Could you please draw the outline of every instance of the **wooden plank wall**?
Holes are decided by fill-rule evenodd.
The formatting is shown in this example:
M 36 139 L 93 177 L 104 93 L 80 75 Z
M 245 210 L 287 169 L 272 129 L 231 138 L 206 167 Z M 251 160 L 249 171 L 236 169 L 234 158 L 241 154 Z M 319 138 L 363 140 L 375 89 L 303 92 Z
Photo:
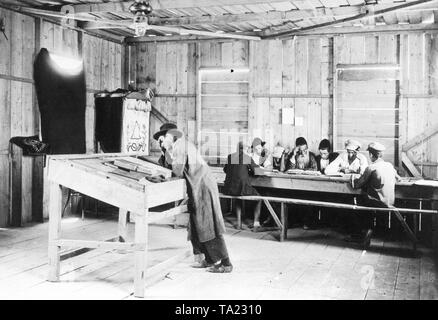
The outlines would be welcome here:
M 251 137 L 261 135 L 272 148 L 277 143 L 291 147 L 298 136 L 305 136 L 312 150 L 316 151 L 319 141 L 323 138 L 333 139 L 333 75 L 336 64 L 387 63 L 400 63 L 402 78 L 400 82 L 399 152 L 404 144 L 426 130 L 438 124 L 438 108 L 434 107 L 438 101 L 438 46 L 436 34 L 425 32 L 415 32 L 407 34 L 340 35 L 324 37 L 298 37 L 292 40 L 275 40 L 254 42 L 242 41 L 217 42 L 213 41 L 193 42 L 142 43 L 130 47 L 132 62 L 129 76 L 131 81 L 141 87 L 149 86 L 157 89 L 158 96 L 152 104 L 185 131 L 195 119 L 196 99 L 196 67 L 227 67 L 250 66 L 248 127 Z M 424 163 L 417 168 L 427 177 L 437 178 L 438 134 L 411 150 L 409 154 L 415 164 Z M 296 118 L 302 118 L 302 125 L 281 124 L 282 108 L 294 108 Z M 151 132 L 155 132 L 161 123 L 152 119 Z M 157 148 L 153 141 L 151 149 Z M 194 139 L 194 132 L 189 135 Z
M 195 70 L 196 52 L 196 44 L 192 43 L 144 43 L 129 48 L 130 59 L 128 81 L 139 89 L 150 88 L 154 89 L 159 94 L 155 97 L 153 105 L 159 111 L 170 121 L 177 123 L 180 128 L 187 132 L 189 131 L 189 125 L 191 125 L 192 138 L 194 138 L 195 100 L 196 74 Z M 158 130 L 162 122 L 158 121 L 155 117 L 151 117 L 150 128 L 150 137 Z M 158 147 L 154 141 L 151 141 L 150 150 L 156 150 Z
M 403 79 L 402 88 L 404 95 L 402 102 L 402 115 L 405 120 L 401 132 L 402 137 L 400 143 L 404 144 L 428 129 L 438 124 L 438 34 L 421 33 L 423 34 L 412 34 L 400 36 L 400 57 L 403 68 Z M 408 155 L 417 165 L 418 170 L 425 176 L 433 178 L 438 178 L 437 162 L 438 162 L 438 135 L 436 134 L 429 139 L 427 139 L 409 151 Z
M 94 103 L 93 92 L 104 89 L 113 90 L 122 86 L 122 45 L 63 28 L 58 25 L 0 8 L 0 17 L 5 18 L 6 30 L 9 42 L 2 36 L 0 40 L 0 163 L 0 227 L 6 226 L 9 221 L 10 192 L 9 171 L 9 139 L 14 136 L 27 136 L 39 133 L 39 112 L 33 82 L 33 61 L 40 48 L 45 47 L 49 50 L 60 55 L 72 57 L 84 57 L 88 89 L 86 122 L 87 138 L 87 152 L 92 152 L 94 148 Z M 37 166 L 41 166 L 41 162 L 28 157 L 22 157 L 22 223 L 31 221 L 32 213 L 32 172 L 40 170 Z
M 149 87 L 156 90 L 157 95 L 152 104 L 169 120 L 177 123 L 178 127 L 185 131 L 191 140 L 195 141 L 195 112 L 196 100 L 197 62 L 201 68 L 212 67 L 239 67 L 248 66 L 248 42 L 233 41 L 227 42 L 219 42 L 209 41 L 198 44 L 185 42 L 153 43 L 143 43 L 130 47 L 130 65 L 128 78 L 130 83 L 140 89 Z M 151 116 L 150 135 L 156 132 L 162 123 L 155 118 Z M 151 141 L 151 150 L 157 150 L 157 145 L 155 141 Z
M 398 151 L 398 140 L 394 140 L 398 135 L 398 109 L 399 105 L 396 94 L 397 90 L 397 82 L 393 80 L 372 80 L 370 81 L 337 81 L 335 102 L 337 113 L 335 117 L 337 126 L 335 130 L 337 138 L 336 147 L 339 150 L 343 149 L 345 140 L 349 138 L 349 134 L 362 143 L 362 150 L 366 151 L 366 145 L 373 139 L 385 145 L 387 149 L 385 159 L 392 162 L 399 157 L 393 155 Z M 398 39 L 396 35 L 366 35 L 368 36 L 334 37 L 334 68 L 339 64 L 363 65 L 368 64 L 399 64 L 397 44 Z
M 301 39 L 296 40 L 251 42 L 245 41 L 228 41 L 223 42 L 207 41 L 199 43 L 197 55 L 195 43 L 174 42 L 164 43 L 142 43 L 131 47 L 130 61 L 137 61 L 136 66 L 132 62 L 129 77 L 140 88 L 149 87 L 156 88 L 158 95 L 152 104 L 185 131 L 191 124 L 194 129 L 196 98 L 196 59 L 200 57 L 199 68 L 215 67 L 226 68 L 250 67 L 250 94 L 248 123 L 249 137 L 262 136 L 271 145 L 278 143 L 289 145 L 294 143 L 295 137 L 303 135 L 309 139 L 309 144 L 316 147 L 321 137 L 328 137 L 330 133 L 329 109 L 331 104 L 330 95 L 330 51 L 331 41 L 327 39 Z M 296 115 L 304 118 L 304 126 L 281 125 L 281 107 L 296 107 Z M 151 133 L 156 131 L 161 123 L 157 120 L 151 119 Z M 151 149 L 157 149 L 156 143 L 152 142 Z M 188 136 L 194 140 L 194 131 Z M 182 86 L 182 81 L 187 81 L 186 86 Z M 310 112 L 315 118 L 307 117 Z
M 302 136 L 306 138 L 311 150 L 316 152 L 320 139 L 329 138 L 331 134 L 330 125 L 331 91 L 331 65 L 332 41 L 328 38 L 300 38 L 292 40 L 274 40 L 251 43 L 251 67 L 252 79 L 249 84 L 252 88 L 253 99 L 250 105 L 250 132 L 255 136 L 260 136 L 266 140 L 271 149 L 278 143 L 289 148 L 294 147 L 296 137 Z M 282 124 L 282 108 L 294 108 L 295 118 L 302 118 L 302 123 L 288 124 Z

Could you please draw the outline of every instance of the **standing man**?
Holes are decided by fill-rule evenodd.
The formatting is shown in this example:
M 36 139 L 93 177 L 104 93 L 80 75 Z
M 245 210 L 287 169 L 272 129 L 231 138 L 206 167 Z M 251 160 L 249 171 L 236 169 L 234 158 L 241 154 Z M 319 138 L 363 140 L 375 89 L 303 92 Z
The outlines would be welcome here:
M 372 162 L 365 170 L 362 176 L 356 179 L 353 174 L 351 180 L 351 184 L 354 189 L 363 188 L 364 194 L 360 201 L 362 205 L 374 207 L 389 207 L 393 206 L 395 199 L 395 184 L 398 176 L 392 164 L 382 159 L 385 148 L 383 145 L 377 142 L 371 142 L 368 147 L 369 156 Z M 355 239 L 363 243 L 364 249 L 369 248 L 373 230 L 373 216 L 372 212 L 366 211 L 357 211 L 358 218 L 355 223 L 356 231 L 356 235 L 351 236 L 352 241 Z
M 320 172 L 324 174 L 325 172 L 326 167 L 336 159 L 339 155 L 339 154 L 335 152 L 331 152 L 331 145 L 329 140 L 327 139 L 323 139 L 320 143 L 318 148 L 319 150 L 319 155 L 316 156 L 317 167 Z
M 173 175 L 177 177 L 183 177 L 186 181 L 188 197 L 188 209 L 190 216 L 188 230 L 188 237 L 192 244 L 197 264 L 193 267 L 202 268 L 207 268 L 207 272 L 220 273 L 228 273 L 232 271 L 233 267 L 229 258 L 226 245 L 223 236 L 225 232 L 225 227 L 220 204 L 217 182 L 209 167 L 193 144 L 185 138 L 183 132 L 177 129 L 166 130 L 160 131 L 160 136 L 164 135 L 163 142 L 163 146 L 166 151 L 170 155 L 169 159 L 171 163 Z
M 339 173 L 352 174 L 363 174 L 365 170 L 368 165 L 368 162 L 365 156 L 359 153 L 359 150 L 361 146 L 359 142 L 352 139 L 348 139 L 345 143 L 346 152 L 341 153 L 336 159 L 327 166 L 325 170 L 325 174 L 330 175 Z
M 303 137 L 298 137 L 296 140 L 295 147 L 292 152 L 291 151 L 287 157 L 286 164 L 286 170 L 292 169 L 296 169 L 317 171 L 317 164 L 315 156 L 312 152 L 308 150 L 308 145 L 306 139 Z

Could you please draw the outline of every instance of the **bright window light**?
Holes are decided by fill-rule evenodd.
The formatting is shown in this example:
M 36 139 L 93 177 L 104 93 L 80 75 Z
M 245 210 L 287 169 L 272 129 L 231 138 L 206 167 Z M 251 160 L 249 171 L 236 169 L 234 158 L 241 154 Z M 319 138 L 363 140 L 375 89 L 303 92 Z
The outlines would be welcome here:
M 63 72 L 68 74 L 73 75 L 77 74 L 81 72 L 83 68 L 83 61 L 79 59 L 68 58 L 51 53 L 50 52 L 50 57 L 51 59 L 59 70 Z

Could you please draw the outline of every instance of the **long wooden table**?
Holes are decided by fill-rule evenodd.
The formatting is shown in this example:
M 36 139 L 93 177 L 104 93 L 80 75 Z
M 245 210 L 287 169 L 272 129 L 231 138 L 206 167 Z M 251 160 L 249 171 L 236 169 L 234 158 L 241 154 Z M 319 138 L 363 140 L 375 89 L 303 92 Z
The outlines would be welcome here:
M 87 155 L 48 156 L 48 177 L 50 185 L 49 212 L 49 245 L 48 249 L 49 263 L 49 281 L 59 281 L 60 267 L 60 250 L 62 246 L 70 247 L 116 249 L 134 250 L 135 257 L 134 296 L 143 298 L 147 271 L 148 224 L 186 211 L 187 206 L 181 205 L 163 212 L 150 212 L 149 208 L 182 200 L 186 197 L 186 187 L 184 179 L 173 179 L 159 183 L 154 183 L 147 181 L 140 181 L 114 173 L 114 168 L 103 164 L 109 159 L 115 159 L 130 156 L 119 154 L 97 154 Z M 119 208 L 119 241 L 110 242 L 61 239 L 62 198 L 61 185 Z M 126 243 L 126 215 L 128 211 L 135 216 L 135 241 Z M 168 265 L 166 260 L 162 265 Z M 174 257 L 169 260 L 175 261 Z
M 251 178 L 251 185 L 258 187 L 278 189 L 295 190 L 314 192 L 319 192 L 358 195 L 361 193 L 361 189 L 353 189 L 350 184 L 350 175 L 340 177 L 320 175 L 321 176 L 291 174 L 283 173 L 265 172 L 267 173 L 256 175 Z M 405 179 L 396 183 L 395 194 L 397 199 L 412 200 L 425 200 L 438 201 L 438 187 L 424 186 L 415 184 L 418 179 Z M 225 178 L 225 174 L 222 168 L 217 167 L 213 167 L 212 170 L 215 175 L 219 185 L 222 185 Z
M 340 176 L 310 175 L 304 175 L 275 172 L 262 172 L 250 178 L 252 186 L 263 188 L 313 192 L 350 195 L 355 196 L 361 194 L 361 190 L 352 188 L 350 182 L 351 175 Z M 395 190 L 396 199 L 403 200 L 411 200 L 418 201 L 418 209 L 422 208 L 423 202 L 431 201 L 431 209 L 438 210 L 438 187 L 421 185 L 416 184 L 419 179 L 409 178 L 403 178 L 402 181 L 396 183 Z M 222 168 L 213 166 L 212 170 L 216 177 L 219 187 L 223 186 L 225 175 Z M 438 219 L 435 214 L 432 221 L 435 228 L 433 235 L 433 240 L 434 246 L 438 248 Z M 281 206 L 281 216 L 282 218 L 280 223 L 274 219 L 279 227 L 288 230 L 285 226 L 287 222 L 283 217 L 287 217 L 286 209 L 284 205 Z M 264 201 L 271 215 L 276 215 L 268 201 Z M 280 234 L 280 241 L 286 236 Z M 416 224 L 416 218 L 413 222 Z M 417 224 L 414 228 L 416 231 Z

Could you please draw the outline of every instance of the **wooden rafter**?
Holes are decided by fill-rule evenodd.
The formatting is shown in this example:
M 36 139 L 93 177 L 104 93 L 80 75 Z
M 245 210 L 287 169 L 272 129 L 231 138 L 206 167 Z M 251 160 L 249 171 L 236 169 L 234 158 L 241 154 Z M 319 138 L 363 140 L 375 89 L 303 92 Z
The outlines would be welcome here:
M 219 37 L 217 38 L 195 35 L 173 35 L 171 36 L 152 36 L 132 37 L 128 37 L 125 39 L 125 43 L 130 44 L 140 43 L 147 42 L 167 42 L 182 41 L 188 42 L 211 41 L 240 41 L 236 39 L 227 39 Z
M 399 33 L 414 32 L 423 31 L 438 32 L 438 24 L 406 24 L 404 25 L 366 25 L 359 27 L 355 26 L 341 27 L 329 27 L 321 29 L 311 30 L 300 32 L 293 36 L 329 36 L 338 34 L 347 35 L 364 34 L 387 33 Z
M 16 7 L 15 9 L 20 12 L 23 12 L 43 16 L 53 17 L 65 19 L 71 19 L 80 21 L 100 23 L 104 25 L 113 26 L 112 28 L 133 28 L 133 20 L 116 20 L 102 19 L 94 17 L 87 17 L 79 16 L 75 13 L 66 14 L 44 10 L 25 7 Z M 189 34 L 201 36 L 207 36 L 215 38 L 226 38 L 246 40 L 260 40 L 260 38 L 256 36 L 247 35 L 241 34 L 231 34 L 220 32 L 213 32 L 198 30 L 191 30 L 177 27 L 173 27 L 161 26 L 150 25 L 147 29 L 157 30 L 160 32 L 168 33 Z
M 284 38 L 288 37 L 293 36 L 301 32 L 335 26 L 336 25 L 340 25 L 347 22 L 352 22 L 367 18 L 371 18 L 383 15 L 390 12 L 394 12 L 418 6 L 420 6 L 434 2 L 437 0 L 417 0 L 419 1 L 407 2 L 400 5 L 393 6 L 383 9 L 374 10 L 364 7 L 363 12 L 350 17 L 324 23 L 317 24 L 312 26 L 301 28 L 302 29 L 284 31 L 280 32 L 274 32 L 268 31 L 272 28 L 267 28 L 263 33 L 263 38 L 267 39 L 278 38 Z
M 355 5 L 342 7 L 324 8 L 316 8 L 312 10 L 306 9 L 301 10 L 279 11 L 273 11 L 261 13 L 230 14 L 222 15 L 214 15 L 164 18 L 150 17 L 148 23 L 160 26 L 185 26 L 211 24 L 220 25 L 224 24 L 250 22 L 270 23 L 270 21 L 292 21 L 323 17 L 328 17 L 339 18 L 351 15 L 360 14 L 364 9 L 373 10 L 379 10 L 392 7 L 392 4 L 384 4 L 382 5 Z M 111 25 L 107 25 L 96 22 L 88 22 L 83 25 L 84 29 L 92 29 L 111 28 Z
M 209 0 L 181 0 L 177 1 L 173 0 L 150 0 L 149 2 L 154 10 L 164 10 L 181 9 L 203 7 L 225 6 L 242 5 L 267 4 L 286 2 L 283 0 Z M 88 13 L 111 12 L 113 13 L 118 12 L 128 12 L 128 7 L 132 4 L 133 0 L 127 1 L 119 1 L 103 3 L 80 4 L 72 5 L 75 13 Z M 300 0 L 296 1 L 302 3 L 307 2 L 304 0 Z

